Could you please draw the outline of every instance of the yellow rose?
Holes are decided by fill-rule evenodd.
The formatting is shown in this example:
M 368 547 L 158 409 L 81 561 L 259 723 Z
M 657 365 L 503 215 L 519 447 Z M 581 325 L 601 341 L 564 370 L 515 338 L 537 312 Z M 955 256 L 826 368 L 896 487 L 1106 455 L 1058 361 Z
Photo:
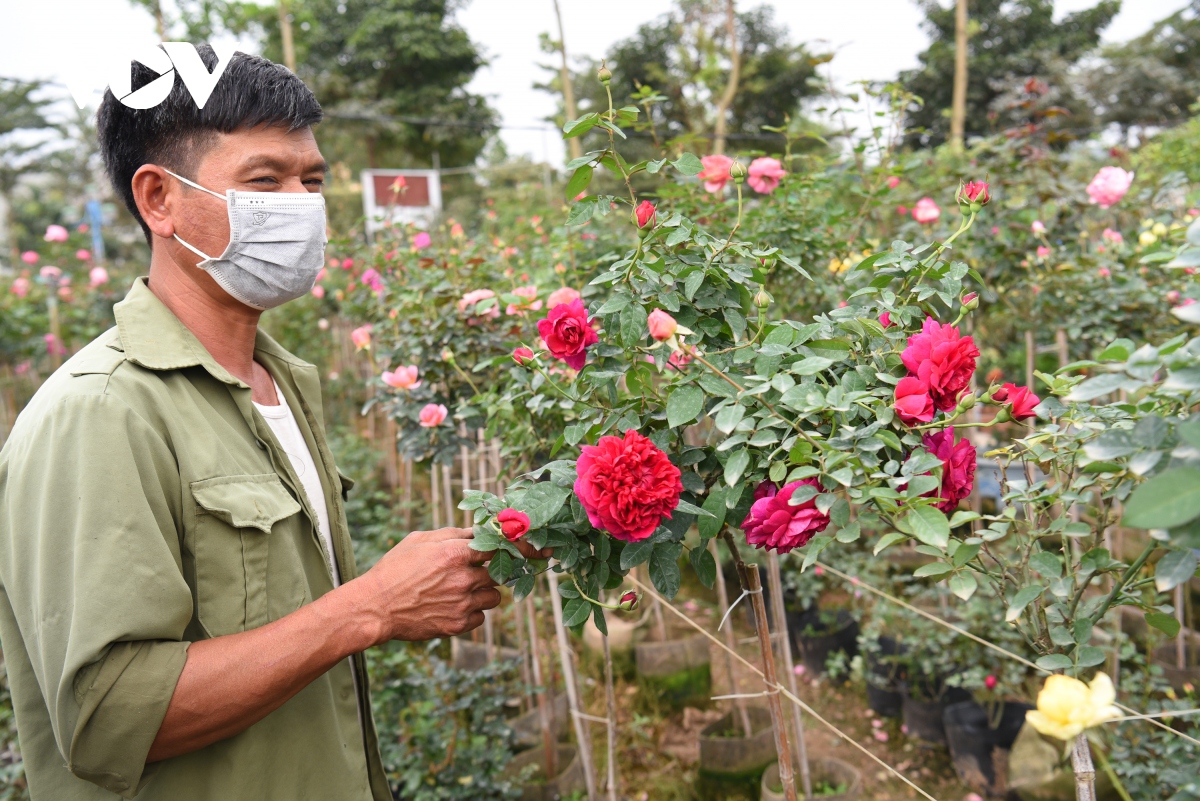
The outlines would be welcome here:
M 1150 230 L 1157 236 L 1164 236 L 1167 232 L 1167 227 L 1162 223 L 1158 221 Z
M 1139 242 L 1144 246 L 1149 246 L 1158 241 L 1158 237 L 1153 233 L 1148 230 L 1146 231 L 1142 231 L 1139 237 Z
M 1027 713 L 1026 719 L 1039 733 L 1069 741 L 1086 729 L 1121 716 L 1120 710 L 1115 706 L 1115 690 L 1107 673 L 1097 673 L 1090 686 L 1077 679 L 1061 675 L 1049 675 L 1038 697 L 1037 709 Z

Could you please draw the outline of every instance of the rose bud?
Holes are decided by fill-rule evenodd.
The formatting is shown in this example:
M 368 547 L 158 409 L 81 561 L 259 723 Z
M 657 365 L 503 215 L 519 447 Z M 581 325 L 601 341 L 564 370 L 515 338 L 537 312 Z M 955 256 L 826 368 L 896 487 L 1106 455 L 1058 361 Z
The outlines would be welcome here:
M 975 309 L 979 306 L 978 293 L 971 292 L 966 294 L 961 298 L 961 302 L 965 311 L 970 311 Z
M 618 603 L 618 608 L 624 611 L 632 612 L 638 608 L 640 601 L 638 594 L 634 591 L 626 591 L 621 597 Z
M 754 296 L 753 301 L 756 306 L 760 308 L 766 308 L 772 303 L 773 297 L 764 289 L 760 289 Z
M 649 201 L 643 201 L 635 210 L 636 221 L 639 229 L 645 229 L 654 225 L 656 218 L 656 210 L 654 205 Z
M 496 518 L 506 539 L 513 542 L 525 535 L 530 529 L 530 517 L 525 513 L 510 507 L 501 511 Z
M 985 686 L 988 690 L 994 690 L 998 683 L 997 677 L 989 674 L 985 678 L 984 682 Z
M 524 347 L 517 347 L 512 353 L 512 357 L 515 362 L 522 366 L 526 366 L 534 360 L 535 353 L 530 348 Z
M 656 309 L 649 314 L 648 319 L 648 326 L 650 334 L 655 340 L 662 342 L 672 337 L 675 333 L 678 325 L 675 319 L 668 313 L 660 309 Z
M 729 172 L 730 176 L 735 182 L 739 184 L 744 182 L 748 174 L 747 168 L 738 161 L 734 161 L 729 168 Z
M 608 86 L 613 75 L 604 62 L 597 73 L 597 77 L 600 83 L 605 86 Z
M 977 399 L 974 393 L 966 393 L 959 401 L 956 408 L 960 413 L 975 407 Z
M 990 202 L 990 189 L 987 182 L 971 181 L 961 185 L 956 199 L 960 206 L 972 213 L 976 213 L 984 206 Z
M 886 311 L 881 313 L 878 319 L 883 328 L 889 328 L 892 324 L 891 318 L 889 312 Z

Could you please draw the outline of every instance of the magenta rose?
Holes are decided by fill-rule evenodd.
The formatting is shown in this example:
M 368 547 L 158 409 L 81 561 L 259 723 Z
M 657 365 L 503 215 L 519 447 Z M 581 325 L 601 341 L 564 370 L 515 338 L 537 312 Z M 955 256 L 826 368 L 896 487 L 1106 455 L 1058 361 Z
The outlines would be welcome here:
M 628 429 L 623 438 L 612 436 L 601 437 L 596 446 L 584 446 L 577 461 L 577 477 L 574 490 L 594 527 L 606 531 L 614 537 L 627 542 L 641 541 L 651 536 L 664 518 L 671 518 L 683 490 L 680 471 L 653 442 L 633 429 Z
M 905 425 L 912 426 L 918 423 L 926 423 L 932 420 L 935 412 L 933 402 L 929 394 L 929 387 L 919 379 L 911 376 L 900 380 L 896 387 L 894 407 L 897 414 Z
M 598 336 L 591 326 L 591 322 L 581 299 L 576 298 L 573 302 L 560 304 L 552 308 L 546 318 L 538 322 L 538 330 L 550 353 L 553 357 L 565 362 L 571 369 L 580 370 L 586 363 L 586 348 L 598 342 Z
M 921 332 L 908 338 L 908 345 L 901 355 L 902 361 L 911 373 L 927 385 L 931 397 L 936 408 L 943 411 L 953 409 L 957 404 L 959 396 L 968 386 L 976 365 L 976 359 L 980 354 L 971 336 L 962 337 L 956 326 L 941 324 L 927 316 Z
M 993 400 L 1006 404 L 1009 408 L 1009 412 L 1013 420 L 1022 421 L 1036 417 L 1034 410 L 1040 403 L 1040 398 L 1027 387 L 1015 385 L 1011 383 L 1006 383 L 992 393 Z
M 824 530 L 829 524 L 829 516 L 816 509 L 816 499 L 820 494 L 820 486 L 815 477 L 789 483 L 780 490 L 771 482 L 763 482 L 755 491 L 755 500 L 742 525 L 748 543 L 757 548 L 773 549 L 780 553 L 787 553 L 793 549 L 805 545 L 815 534 Z M 815 487 L 819 494 L 798 505 L 791 505 L 790 501 L 794 493 L 801 487 Z
M 927 493 L 925 497 L 937 497 L 941 501 L 934 506 L 946 513 L 954 512 L 961 500 L 969 496 L 973 487 L 973 480 L 976 468 L 976 452 L 974 447 L 966 438 L 955 443 L 953 429 L 945 429 L 934 433 L 925 434 L 922 439 L 923 445 L 927 451 L 942 461 L 943 471 L 941 488 Z

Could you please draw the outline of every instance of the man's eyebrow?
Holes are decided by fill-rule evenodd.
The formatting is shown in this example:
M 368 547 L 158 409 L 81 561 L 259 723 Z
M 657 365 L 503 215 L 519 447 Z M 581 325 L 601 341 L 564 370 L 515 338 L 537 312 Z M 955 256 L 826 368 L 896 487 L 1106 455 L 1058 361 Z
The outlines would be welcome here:
M 288 162 L 269 155 L 261 154 L 249 158 L 240 165 L 244 169 L 268 168 L 280 172 L 288 171 L 293 166 Z M 330 170 L 328 162 L 323 159 L 319 162 L 315 162 L 305 166 L 301 171 L 305 173 L 319 171 L 324 174 Z

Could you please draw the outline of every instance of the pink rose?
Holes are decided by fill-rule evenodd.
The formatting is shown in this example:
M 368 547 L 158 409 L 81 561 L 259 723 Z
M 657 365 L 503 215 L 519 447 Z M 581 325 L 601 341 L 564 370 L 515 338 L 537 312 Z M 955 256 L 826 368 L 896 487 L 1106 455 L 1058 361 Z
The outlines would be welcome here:
M 1031 225 L 1031 231 L 1035 234 L 1043 234 L 1046 230 L 1045 225 L 1039 220 L 1035 220 Z
M 524 536 L 530 530 L 530 517 L 525 513 L 510 507 L 503 510 L 497 515 L 496 520 L 500 525 L 502 533 L 508 541 L 514 542 Z
M 677 322 L 670 314 L 663 310 L 656 309 L 648 315 L 648 326 L 650 334 L 657 341 L 665 341 L 674 335 L 677 328 Z
M 76 258 L 82 261 L 87 261 L 91 259 L 91 252 L 85 249 L 81 249 L 76 251 Z
M 990 674 L 986 676 L 984 681 L 986 689 L 990 690 L 994 690 L 998 684 L 998 680 L 996 676 Z
M 39 255 L 33 251 L 26 251 L 21 254 L 21 260 L 27 264 L 32 265 L 36 263 L 39 259 Z
M 454 223 L 451 227 L 450 231 L 450 235 L 454 238 L 462 238 L 465 234 L 464 229 L 462 225 L 458 223 Z
M 439 426 L 443 423 L 449 413 L 445 405 L 430 403 L 421 409 L 419 416 L 419 425 L 422 427 L 431 428 Z
M 429 247 L 431 244 L 431 237 L 429 233 L 423 231 L 418 233 L 413 237 L 412 246 L 419 250 Z
M 494 291 L 490 289 L 478 289 L 467 292 L 457 303 L 457 310 L 464 313 L 481 301 L 492 298 L 496 296 Z M 493 306 L 497 311 L 498 315 L 498 306 Z
M 557 305 L 573 302 L 581 297 L 580 292 L 570 287 L 562 287 L 549 294 L 546 302 L 547 308 L 553 309 Z
M 717 193 L 724 189 L 725 185 L 731 176 L 729 170 L 733 162 L 731 158 L 722 154 L 714 154 L 701 157 L 701 162 L 704 168 L 696 177 L 703 182 L 705 191 L 709 193 Z
M 910 211 L 908 207 L 904 205 L 898 205 L 896 208 L 896 213 L 900 216 L 906 216 Z
M 1178 302 L 1180 297 L 1180 292 L 1176 290 L 1171 290 L 1166 293 L 1166 298 L 1170 303 L 1174 304 Z
M 1102 238 L 1114 244 L 1123 244 L 1123 235 L 1117 231 L 1106 227 L 1102 233 Z
M 347 270 L 351 269 L 354 265 L 354 260 L 351 258 L 345 258 L 341 263 L 341 267 L 343 270 Z
M 61 269 L 55 266 L 48 265 L 41 268 L 39 272 L 40 277 L 44 279 L 48 282 L 55 282 L 61 277 L 62 273 Z
M 369 349 L 371 344 L 371 334 L 373 326 L 370 324 L 366 324 L 351 331 L 351 339 L 357 350 Z
M 671 367 L 680 371 L 695 359 L 691 354 L 680 351 L 673 351 L 669 357 L 667 364 Z
M 983 181 L 970 181 L 965 183 L 961 186 L 956 199 L 961 204 L 971 205 L 973 204 L 980 207 L 987 205 L 990 201 L 990 187 L 988 183 Z
M 513 359 L 518 365 L 525 366 L 531 363 L 534 359 L 534 353 L 530 348 L 524 347 L 518 347 L 513 351 L 511 355 Z
M 892 324 L 889 312 L 885 311 L 886 312 L 881 313 L 878 319 L 880 323 L 885 329 L 891 326 Z
M 567 304 L 560 304 L 551 309 L 547 317 L 538 322 L 538 330 L 551 356 L 564 362 L 573 369 L 580 370 L 586 364 L 586 349 L 599 341 L 581 299 L 577 299 Z
M 897 414 L 905 425 L 912 426 L 918 423 L 926 423 L 932 420 L 935 412 L 933 401 L 930 396 L 928 386 L 918 378 L 909 376 L 900 380 L 896 387 L 895 393 L 894 408 Z
M 51 224 L 47 228 L 43 239 L 48 242 L 66 242 L 69 237 L 68 231 L 61 225 Z
M 325 297 L 326 291 L 324 287 L 318 284 L 313 286 L 311 293 L 314 297 L 318 299 L 322 299 Z
M 1106 209 L 1118 203 L 1128 191 L 1134 178 L 1134 174 L 1118 167 L 1110 166 L 1102 167 L 1086 188 L 1091 203 L 1098 204 L 1101 208 Z
M 1046 246 L 1039 246 L 1036 251 L 1038 258 L 1044 258 L 1048 257 L 1051 253 L 1051 249 Z
M 1034 409 L 1040 404 L 1040 399 L 1028 387 L 1015 385 L 1011 383 L 1006 383 L 992 393 L 992 399 L 1007 405 L 1012 419 L 1019 421 L 1030 419 L 1036 416 Z
M 644 228 L 651 227 L 655 224 L 656 216 L 656 208 L 650 201 L 645 200 L 636 208 L 635 212 L 638 228 Z
M 932 223 L 939 219 L 941 212 L 935 201 L 928 197 L 924 197 L 918 201 L 916 205 L 912 210 L 912 218 L 919 223 L 926 224 Z
M 816 500 L 822 490 L 816 478 L 807 478 L 786 485 L 778 492 L 773 482 L 765 482 L 756 489 L 755 495 L 756 499 L 741 526 L 747 538 L 747 542 L 757 548 L 773 549 L 780 553 L 787 553 L 793 549 L 805 545 L 815 534 L 824 530 L 829 523 L 829 516 L 816 509 Z M 818 494 L 797 505 L 791 505 L 790 501 L 794 493 L 802 487 L 811 487 L 818 490 Z
M 683 490 L 680 471 L 654 443 L 633 429 L 628 429 L 623 438 L 612 436 L 601 437 L 596 446 L 584 446 L 576 463 L 578 477 L 574 485 L 574 490 L 594 527 L 606 531 L 614 537 L 627 542 L 635 542 L 650 538 L 665 516 L 670 519 Z
M 398 366 L 395 371 L 388 372 L 388 371 L 383 372 L 381 378 L 384 383 L 394 388 L 407 390 L 414 389 L 420 386 L 422 382 L 418 380 L 419 370 L 416 365 Z
M 960 501 L 971 494 L 976 466 L 976 452 L 974 447 L 966 438 L 955 443 L 953 428 L 925 434 L 922 439 L 923 445 L 928 452 L 942 461 L 942 484 L 940 489 L 927 493 L 925 497 L 937 497 L 941 501 L 934 505 L 945 513 L 954 512 Z
M 26 278 L 22 276 L 15 279 L 10 288 L 10 292 L 19 298 L 23 298 L 27 296 L 31 288 L 31 282 Z
M 48 354 L 61 356 L 66 355 L 67 352 L 65 347 L 59 339 L 52 333 L 47 333 L 42 336 L 47 349 Z
M 749 165 L 747 183 L 757 192 L 761 194 L 770 194 L 775 190 L 786 173 L 780 162 L 776 159 L 768 157 L 761 157 L 752 161 Z
M 959 396 L 968 385 L 976 365 L 976 360 L 980 353 L 971 336 L 962 337 L 958 328 L 951 325 L 943 325 L 927 316 L 921 332 L 908 338 L 907 346 L 900 357 L 910 372 L 929 388 L 930 395 L 937 409 L 947 411 L 955 407 Z
M 101 266 L 94 266 L 89 272 L 90 287 L 95 288 L 108 282 L 109 278 L 107 270 Z
M 900 185 L 901 181 L 900 177 L 896 176 L 891 176 L 887 179 L 886 184 L 889 189 L 895 189 Z
M 1097 272 L 1100 277 L 1105 278 L 1109 278 L 1111 275 L 1111 271 L 1106 267 L 1100 267 Z

